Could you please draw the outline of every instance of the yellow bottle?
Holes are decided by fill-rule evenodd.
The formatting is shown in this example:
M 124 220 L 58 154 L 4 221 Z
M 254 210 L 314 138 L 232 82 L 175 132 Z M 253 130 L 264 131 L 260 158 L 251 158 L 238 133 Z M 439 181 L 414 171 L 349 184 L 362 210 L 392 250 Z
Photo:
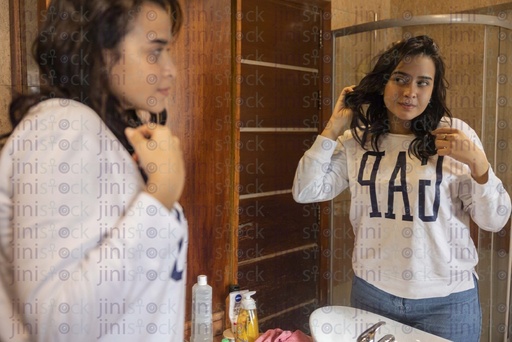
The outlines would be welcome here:
M 251 291 L 243 294 L 241 309 L 239 313 L 236 327 L 236 342 L 254 342 L 259 336 L 259 330 L 257 314 L 256 308 L 256 304 L 254 300 L 251 296 L 257 292 Z

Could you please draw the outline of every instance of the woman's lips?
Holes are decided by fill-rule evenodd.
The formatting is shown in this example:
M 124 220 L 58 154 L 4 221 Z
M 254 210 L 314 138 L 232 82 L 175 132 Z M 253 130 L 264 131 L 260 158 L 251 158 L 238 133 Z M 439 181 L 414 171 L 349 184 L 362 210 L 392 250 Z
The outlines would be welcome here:
M 399 105 L 406 109 L 412 109 L 416 107 L 415 105 L 408 103 L 399 103 Z
M 162 89 L 158 89 L 158 92 L 165 96 L 168 96 L 169 94 L 169 88 L 164 88 Z

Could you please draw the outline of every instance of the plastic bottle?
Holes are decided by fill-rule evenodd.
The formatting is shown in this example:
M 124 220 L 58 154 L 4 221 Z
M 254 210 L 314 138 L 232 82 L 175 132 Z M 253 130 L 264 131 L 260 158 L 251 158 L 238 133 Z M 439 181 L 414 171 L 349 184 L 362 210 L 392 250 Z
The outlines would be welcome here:
M 243 294 L 243 296 L 240 313 L 239 313 L 238 317 L 236 338 L 236 342 L 254 342 L 259 336 L 259 330 L 257 314 L 256 306 L 256 302 L 251 296 L 255 294 L 255 291 L 250 291 Z
M 232 336 L 235 336 L 236 332 L 236 326 L 238 318 L 239 313 L 241 308 L 241 302 L 243 297 L 243 293 L 249 292 L 246 290 L 240 290 L 239 285 L 235 284 L 229 285 L 229 293 L 226 299 L 226 326 L 231 332 Z
M 232 326 L 236 326 L 236 320 L 232 322 L 232 318 L 234 314 L 234 308 L 235 304 L 233 301 L 233 294 L 238 293 L 239 293 L 241 287 L 237 284 L 230 284 L 228 288 L 229 293 L 228 294 L 226 298 L 225 315 L 225 326 L 232 331 L 233 335 L 236 331 L 232 329 Z
M 207 275 L 199 275 L 197 282 L 192 288 L 192 319 L 191 338 L 191 342 L 212 342 L 213 340 L 212 302 L 212 287 L 207 284 Z

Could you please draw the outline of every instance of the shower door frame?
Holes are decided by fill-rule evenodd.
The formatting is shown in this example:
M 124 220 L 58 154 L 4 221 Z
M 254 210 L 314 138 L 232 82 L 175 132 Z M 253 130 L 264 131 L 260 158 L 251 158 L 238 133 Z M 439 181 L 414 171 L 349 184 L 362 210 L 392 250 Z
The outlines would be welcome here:
M 337 71 L 337 66 L 335 62 L 337 59 L 337 38 L 340 37 L 386 29 L 414 26 L 461 24 L 492 26 L 510 30 L 512 31 L 512 21 L 498 16 L 467 13 L 453 13 L 451 14 L 445 14 L 414 16 L 405 18 L 377 20 L 375 21 L 332 30 L 333 54 L 332 79 L 336 80 Z M 508 268 L 506 301 L 507 305 L 505 317 L 506 330 L 504 333 L 504 342 L 508 341 L 511 305 L 510 301 L 512 280 L 511 278 L 512 264 L 512 231 L 510 235 Z M 329 286 L 329 302 L 333 303 L 333 283 L 331 279 Z M 335 86 L 333 86 L 331 95 L 333 100 L 333 107 L 338 97 Z M 333 229 L 332 223 L 334 222 L 334 210 L 330 210 L 330 229 Z M 330 245 L 331 250 L 334 250 L 333 242 L 335 238 L 331 238 Z M 483 99 L 482 108 L 486 108 L 485 97 Z M 333 265 L 332 255 L 329 265 Z M 496 112 L 498 109 L 498 104 L 496 104 Z M 497 166 L 493 164 L 493 169 Z

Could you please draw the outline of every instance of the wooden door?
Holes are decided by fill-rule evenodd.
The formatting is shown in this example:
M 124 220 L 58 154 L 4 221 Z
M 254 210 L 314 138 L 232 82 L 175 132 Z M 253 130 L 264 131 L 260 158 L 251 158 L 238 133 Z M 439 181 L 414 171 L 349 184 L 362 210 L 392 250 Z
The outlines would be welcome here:
M 274 328 L 309 332 L 308 319 L 314 309 L 325 302 L 327 283 L 321 276 L 327 259 L 320 257 L 323 249 L 319 217 L 319 205 L 301 205 L 293 201 L 291 191 L 295 170 L 299 160 L 319 132 L 323 110 L 330 111 L 330 78 L 321 75 L 330 75 L 330 8 L 319 1 L 239 0 L 236 15 L 236 85 L 235 112 L 237 120 L 236 147 L 238 152 L 235 166 L 238 185 L 238 236 L 236 254 L 238 261 L 237 280 L 242 289 L 255 290 L 261 332 Z

